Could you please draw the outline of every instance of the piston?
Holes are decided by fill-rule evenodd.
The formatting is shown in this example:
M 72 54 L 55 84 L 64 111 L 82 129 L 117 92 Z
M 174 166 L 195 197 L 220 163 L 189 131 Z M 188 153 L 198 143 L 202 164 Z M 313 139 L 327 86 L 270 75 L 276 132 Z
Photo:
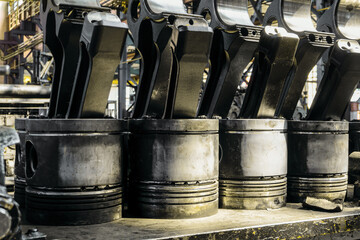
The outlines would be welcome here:
M 176 219 L 204 217 L 216 214 L 218 210 L 218 179 L 219 139 L 218 131 L 219 127 L 218 120 L 187 119 L 189 120 L 130 120 L 129 129 L 131 133 L 129 137 L 130 165 L 130 200 L 129 207 L 131 212 L 139 217 Z M 138 151 L 140 145 L 142 150 Z
M 126 126 L 126 121 L 100 119 L 96 120 L 63 120 L 31 119 L 26 121 L 27 134 L 25 138 L 26 144 L 25 172 L 27 185 L 26 190 L 26 206 L 27 218 L 31 223 L 49 225 L 71 225 L 96 224 L 118 220 L 122 214 L 122 185 L 123 139 Z
M 349 125 L 347 122 L 333 121 L 288 121 L 288 160 L 288 202 L 303 202 L 308 197 L 323 199 L 338 203 L 343 203 L 345 198 L 347 187 L 348 159 L 348 135 Z
M 287 177 L 287 125 L 285 120 L 265 119 L 249 119 L 247 120 L 220 120 L 220 147 L 221 145 L 220 158 L 219 193 L 220 208 L 241 209 L 276 209 L 286 206 Z
M 349 152 L 350 154 L 356 151 L 356 152 L 360 152 L 360 122 L 350 122 L 349 125 Z
M 14 198 L 21 208 L 25 208 L 25 190 L 26 186 L 25 167 L 25 141 L 26 131 L 25 127 L 26 119 L 16 119 L 15 123 L 15 127 L 18 133 L 20 141 L 20 144 L 16 145 L 15 167 L 15 187 Z

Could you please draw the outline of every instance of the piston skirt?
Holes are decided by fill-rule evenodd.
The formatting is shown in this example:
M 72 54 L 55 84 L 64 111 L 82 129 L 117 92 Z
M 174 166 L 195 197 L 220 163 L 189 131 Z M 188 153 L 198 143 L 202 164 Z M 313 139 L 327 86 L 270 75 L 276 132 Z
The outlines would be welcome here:
M 131 174 L 130 179 L 130 200 L 129 207 L 133 213 L 140 217 L 174 219 L 205 217 L 217 213 L 218 207 L 218 147 L 219 141 L 217 120 L 131 120 L 129 124 L 131 133 L 129 137 L 130 159 Z M 139 151 L 138 146 L 143 148 Z
M 345 198 L 347 186 L 348 160 L 348 132 L 349 126 L 347 122 L 299 121 L 288 121 L 288 129 L 289 157 L 288 168 L 288 194 L 289 196 L 288 201 L 295 202 L 303 202 L 307 197 L 311 197 L 330 200 L 330 201 L 343 202 Z
M 26 123 L 26 119 L 16 119 L 15 123 L 15 127 L 18 133 L 20 141 L 20 144 L 16 146 L 15 170 L 15 188 L 14 197 L 18 204 L 19 204 L 20 208 L 25 208 L 25 190 L 26 186 L 25 171 L 25 149 Z
M 282 120 L 252 119 L 244 120 L 220 120 L 220 143 L 221 149 L 220 170 L 220 180 L 219 199 L 221 208 L 244 209 L 273 209 L 282 207 L 286 205 L 286 196 L 287 152 L 286 127 L 286 122 Z
M 53 225 L 72 225 L 95 224 L 117 220 L 121 217 L 122 203 L 122 186 L 123 136 L 126 129 L 125 121 L 111 120 L 47 120 L 32 119 L 26 122 L 27 135 L 25 139 L 26 143 L 25 173 L 27 182 L 26 193 L 26 208 L 28 221 L 38 224 Z
M 329 175 L 309 177 L 289 177 L 288 182 L 288 202 L 304 202 L 306 199 L 306 197 L 311 197 L 323 199 L 326 199 L 333 202 L 342 203 L 344 202 L 348 185 L 348 181 L 347 174 L 342 174 L 338 175 L 329 176 Z

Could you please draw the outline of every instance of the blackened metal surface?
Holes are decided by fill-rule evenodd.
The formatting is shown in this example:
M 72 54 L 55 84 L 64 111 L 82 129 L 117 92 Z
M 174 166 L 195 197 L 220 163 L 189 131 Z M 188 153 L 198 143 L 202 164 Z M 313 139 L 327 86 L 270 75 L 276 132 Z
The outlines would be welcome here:
M 356 151 L 356 152 L 360 152 L 360 122 L 350 122 L 349 125 L 349 154 L 350 154 Z
M 348 172 L 348 122 L 324 122 L 302 121 L 288 121 L 288 152 L 289 156 L 288 171 L 289 176 L 297 176 L 301 177 L 317 175 L 343 174 Z
M 15 129 L 16 129 L 19 136 L 20 142 L 20 143 L 16 145 L 15 168 L 15 187 L 14 198 L 22 209 L 25 207 L 25 189 L 26 185 L 25 166 L 25 156 L 26 150 L 25 152 L 26 140 L 25 142 L 26 134 L 26 119 L 16 119 L 15 122 Z
M 167 3 L 165 5 L 155 1 L 138 1 L 134 0 L 129 2 L 129 10 L 127 16 L 129 27 L 134 39 L 135 45 L 138 49 L 142 57 L 142 63 L 140 75 L 140 82 L 137 91 L 135 103 L 132 118 L 140 118 L 147 117 L 160 119 L 163 118 L 192 118 L 196 116 L 196 113 L 204 69 L 208 63 L 209 54 L 212 37 L 212 29 L 208 27 L 207 23 L 201 16 L 188 14 L 186 12 L 182 1 L 178 0 Z M 165 6 L 170 6 L 170 8 L 163 12 Z
M 99 12 L 91 12 L 86 15 L 83 26 L 80 41 L 80 58 L 76 73 L 74 86 L 72 91 L 70 105 L 67 113 L 67 117 L 72 118 L 103 118 L 105 113 L 106 107 L 116 68 L 118 67 L 122 50 L 126 40 L 128 28 L 126 24 L 121 22 L 117 16 L 109 13 Z
M 213 215 L 217 212 L 218 204 L 218 147 L 219 141 L 217 120 L 131 120 L 129 124 L 130 133 L 129 137 L 130 165 L 130 189 L 131 201 L 129 206 L 132 212 L 141 217 L 154 218 L 193 218 Z M 139 151 L 137 146 L 142 146 L 142 151 Z
M 87 13 L 93 10 L 104 11 L 109 11 L 109 10 L 101 7 L 98 1 L 94 0 L 82 1 L 83 2 L 56 1 L 42 0 L 40 8 L 40 17 L 44 32 L 44 42 L 49 48 L 54 58 L 55 66 L 55 70 L 52 85 L 49 110 L 48 114 L 49 118 L 58 117 L 65 117 L 68 110 L 70 99 L 80 53 L 79 47 L 79 43 L 84 17 Z
M 34 224 L 53 225 L 81 225 L 96 224 L 118 220 L 121 216 L 122 210 L 122 190 L 121 186 L 111 185 L 76 188 L 46 188 L 26 187 L 26 212 L 27 220 Z
M 26 144 L 26 159 L 25 170 L 27 187 L 26 192 L 26 211 L 30 213 L 27 216 L 30 221 L 40 224 L 70 225 L 91 224 L 112 221 L 121 217 L 122 188 L 123 134 L 126 130 L 124 121 L 112 120 L 44 120 L 32 119 L 26 121 L 27 134 L 25 138 Z
M 343 203 L 345 198 L 347 186 L 348 158 L 348 122 L 325 122 L 303 121 L 288 121 L 288 175 L 289 183 L 288 187 L 289 201 L 302 202 L 308 197 L 324 198 L 339 203 Z
M 169 90 L 172 91 L 173 98 L 169 100 L 169 103 L 172 107 L 168 113 L 171 118 L 179 119 L 186 118 L 195 118 L 197 113 L 198 103 L 203 79 L 203 75 L 205 68 L 208 64 L 213 34 L 212 29 L 208 27 L 207 23 L 203 18 L 202 21 L 198 21 L 197 25 L 183 26 L 187 23 L 183 21 L 175 21 L 175 25 L 177 26 L 175 34 L 176 38 L 171 39 L 176 43 L 176 59 L 178 75 L 176 79 L 176 87 Z
M 275 116 L 275 112 L 280 100 L 281 93 L 284 87 L 285 81 L 287 76 L 294 64 L 295 58 L 295 54 L 299 41 L 299 37 L 292 33 L 287 33 L 285 29 L 267 26 L 262 32 L 258 50 L 255 55 L 253 73 L 245 97 L 241 110 L 240 116 L 244 118 L 272 118 Z
M 237 89 L 241 80 L 243 72 L 253 57 L 255 49 L 257 48 L 261 32 L 264 28 L 255 26 L 252 24 L 248 15 L 247 1 L 215 1 L 205 0 L 200 2 L 197 13 L 205 16 L 208 14 L 210 15 L 209 24 L 214 30 L 214 34 L 210 57 L 210 70 L 204 91 L 203 92 L 197 115 L 211 118 L 214 116 L 225 118 L 227 117 Z
M 360 72 L 358 65 L 360 58 L 360 46 L 357 41 L 349 40 L 338 40 L 331 52 L 329 58 L 323 78 L 320 84 L 307 118 L 310 120 L 332 120 L 336 121 L 343 120 L 345 116 L 345 113 L 351 98 L 359 82 Z

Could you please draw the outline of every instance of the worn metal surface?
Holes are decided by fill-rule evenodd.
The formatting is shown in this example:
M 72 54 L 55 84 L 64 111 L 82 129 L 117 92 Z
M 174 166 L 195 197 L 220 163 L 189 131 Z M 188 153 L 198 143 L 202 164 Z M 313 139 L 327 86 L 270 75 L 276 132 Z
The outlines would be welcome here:
M 286 191 L 287 157 L 287 145 L 286 122 L 282 120 L 220 120 L 220 173 L 219 177 L 220 181 L 220 206 L 225 208 L 256 209 L 278 208 L 285 205 Z
M 348 179 L 347 174 L 341 174 L 337 175 L 314 175 L 310 177 L 296 177 L 288 176 L 288 202 L 304 202 L 307 197 L 312 197 L 320 199 L 326 199 L 332 202 L 340 204 L 344 202 L 346 194 Z
M 126 129 L 125 122 L 116 120 L 47 120 L 31 119 L 26 121 L 26 129 L 28 133 L 25 138 L 26 142 L 26 165 L 25 169 L 27 186 L 26 191 L 26 211 L 30 214 L 26 215 L 30 221 L 40 224 L 69 225 L 101 223 L 118 219 L 121 215 L 122 190 L 123 134 Z
M 76 73 L 75 81 L 68 110 L 67 117 L 72 118 L 104 118 L 106 107 L 116 68 L 119 66 L 121 53 L 126 40 L 128 28 L 126 24 L 121 22 L 117 16 L 109 13 L 99 12 L 91 12 L 86 15 L 80 39 L 80 58 Z
M 215 214 L 218 208 L 218 147 L 219 141 L 217 120 L 133 120 L 129 122 L 130 134 L 129 138 L 130 168 L 130 192 L 131 198 L 129 207 L 137 216 L 151 218 L 191 218 L 209 216 Z M 138 146 L 142 146 L 142 151 L 139 151 Z
M 26 186 L 25 165 L 25 152 L 26 154 L 25 147 L 26 143 L 25 139 L 26 133 L 26 129 L 25 122 L 26 124 L 26 119 L 16 119 L 15 122 L 15 129 L 16 129 L 19 136 L 20 142 L 16 147 L 15 168 L 15 187 L 14 198 L 17 202 L 21 208 L 25 208 L 25 190 Z
M 333 46 L 335 36 L 331 33 L 317 32 L 311 18 L 311 0 L 277 0 L 272 2 L 264 17 L 265 24 L 270 24 L 274 21 L 277 21 L 279 27 L 284 27 L 287 31 L 295 33 L 301 38 L 295 56 L 296 61 L 294 66 L 288 75 L 285 84 L 285 86 L 281 94 L 281 99 L 279 104 L 277 107 L 276 115 L 288 119 L 292 119 L 295 110 L 308 76 L 310 72 L 317 63 L 323 54 L 329 47 Z
M 286 206 L 287 186 L 287 179 L 284 175 L 279 177 L 257 178 L 243 178 L 240 180 L 225 180 L 221 177 L 219 181 L 219 203 L 220 208 L 233 209 L 259 210 L 270 209 L 277 209 Z
M 329 57 L 324 76 L 319 86 L 311 107 L 307 117 L 310 120 L 332 120 L 337 121 L 345 119 L 345 114 L 351 98 L 358 85 L 360 76 L 360 71 L 358 67 L 358 64 L 360 60 L 360 46 L 357 41 L 349 40 L 338 40 L 332 50 Z
M 344 201 L 347 184 L 348 160 L 348 122 L 325 122 L 303 121 L 288 121 L 288 171 L 289 185 L 288 190 L 291 195 L 292 201 L 301 201 L 308 196 L 319 197 L 328 196 L 329 200 L 342 197 L 342 202 Z M 341 175 L 342 178 L 338 178 L 333 175 Z
M 288 204 L 288 206 L 283 208 L 271 211 L 265 210 L 250 210 L 244 211 L 220 209 L 215 216 L 199 219 L 165 220 L 145 219 L 125 218 L 111 223 L 89 226 L 62 227 L 60 226 L 53 227 L 41 226 L 36 227 L 41 231 L 47 233 L 49 239 L 95 240 L 110 239 L 219 239 L 269 239 L 273 238 L 296 239 L 359 239 L 360 235 L 360 226 L 359 207 L 351 208 L 345 208 L 343 212 L 339 213 L 331 213 L 325 212 L 304 210 L 300 204 Z M 34 227 L 26 224 L 22 227 L 25 229 Z
M 354 0 L 335 0 L 332 4 L 329 10 L 328 10 L 318 19 L 317 24 L 317 29 L 320 31 L 331 32 L 335 33 L 337 39 L 351 39 L 356 40 L 360 39 L 360 30 L 359 32 L 360 24 L 360 6 L 358 1 Z
M 204 19 L 198 15 L 187 14 L 181 0 L 178 0 L 164 3 L 155 1 L 139 1 L 133 0 L 129 2 L 129 10 L 127 16 L 129 27 L 134 39 L 135 44 L 142 56 L 142 66 L 140 76 L 140 83 L 137 91 L 136 100 L 132 117 L 136 119 L 145 117 L 158 118 L 192 118 L 196 116 L 197 105 L 201 87 L 203 72 L 208 62 L 210 48 L 213 32 Z
M 210 27 L 214 29 L 214 34 L 210 57 L 210 70 L 206 84 L 198 110 L 197 116 L 204 116 L 211 118 L 214 116 L 225 118 L 227 117 L 237 89 L 242 77 L 242 73 L 253 57 L 255 49 L 257 48 L 261 32 L 264 28 L 252 25 L 248 14 L 247 1 L 222 1 L 202 0 L 198 8 L 197 13 L 206 16 L 208 13 L 212 19 L 208 19 Z
M 356 152 L 360 152 L 360 122 L 350 122 L 349 125 L 349 154 L 350 154 L 356 151 Z
M 80 54 L 79 43 L 84 18 L 87 13 L 93 10 L 104 11 L 108 11 L 107 9 L 101 8 L 99 2 L 96 0 L 87 0 L 72 2 L 62 0 L 58 1 L 42 0 L 40 8 L 40 17 L 44 32 L 44 42 L 49 48 L 54 58 L 55 68 L 48 116 L 51 118 L 54 117 L 65 117 L 68 110 L 70 99 L 78 62 Z
M 298 121 L 288 121 L 288 155 L 289 153 L 288 174 L 291 176 L 303 176 L 301 177 L 316 175 L 320 175 L 343 174 L 348 172 L 348 122 L 332 122 Z
M 299 41 L 299 37 L 292 33 L 287 33 L 285 29 L 266 26 L 263 32 L 262 31 L 258 50 L 255 55 L 254 66 L 252 75 L 241 110 L 240 116 L 243 118 L 271 118 L 275 116 L 275 112 L 280 100 L 281 93 L 284 87 L 285 81 L 287 76 L 294 64 L 295 58 L 295 54 Z

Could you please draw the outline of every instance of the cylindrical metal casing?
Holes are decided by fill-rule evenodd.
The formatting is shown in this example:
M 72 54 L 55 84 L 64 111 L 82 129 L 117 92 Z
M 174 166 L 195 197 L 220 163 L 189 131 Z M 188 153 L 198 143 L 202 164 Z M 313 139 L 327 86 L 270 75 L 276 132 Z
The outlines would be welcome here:
M 220 208 L 247 209 L 258 209 L 279 208 L 286 205 L 287 146 L 287 138 L 286 134 L 287 126 L 286 121 L 281 120 L 259 119 L 246 119 L 242 120 L 220 120 L 220 147 L 221 145 L 220 158 L 219 193 Z
M 355 151 L 360 152 L 360 122 L 358 121 L 354 122 L 350 122 L 349 125 L 349 154 L 350 154 Z
M 15 169 L 15 190 L 14 197 L 17 203 L 19 204 L 20 208 L 25 208 L 25 190 L 26 186 L 25 171 L 25 143 L 26 129 L 25 125 L 27 119 L 16 119 L 15 122 L 15 127 L 18 133 L 20 139 L 20 143 L 16 147 Z
M 56 225 L 71 225 L 94 224 L 112 221 L 120 218 L 122 209 L 122 183 L 123 139 L 126 128 L 126 122 L 115 120 L 34 120 L 26 120 L 26 128 L 28 133 L 26 137 L 26 163 L 25 169 L 27 186 L 26 191 L 26 208 L 28 220 L 37 224 Z
M 5 75 L 5 76 L 9 75 L 11 70 L 9 65 L 0 65 L 0 75 Z
M 308 197 L 312 197 L 326 199 L 332 201 L 343 202 L 345 198 L 347 186 L 348 160 L 348 134 L 349 126 L 348 122 L 314 121 L 288 121 L 288 151 L 289 155 L 288 170 L 288 200 L 292 202 L 302 202 Z
M 218 120 L 192 120 L 131 120 L 129 124 L 130 130 L 129 143 L 131 172 L 130 179 L 131 203 L 130 207 L 135 214 L 142 217 L 155 218 L 192 218 L 208 216 L 216 213 L 218 208 L 218 156 L 219 149 Z

